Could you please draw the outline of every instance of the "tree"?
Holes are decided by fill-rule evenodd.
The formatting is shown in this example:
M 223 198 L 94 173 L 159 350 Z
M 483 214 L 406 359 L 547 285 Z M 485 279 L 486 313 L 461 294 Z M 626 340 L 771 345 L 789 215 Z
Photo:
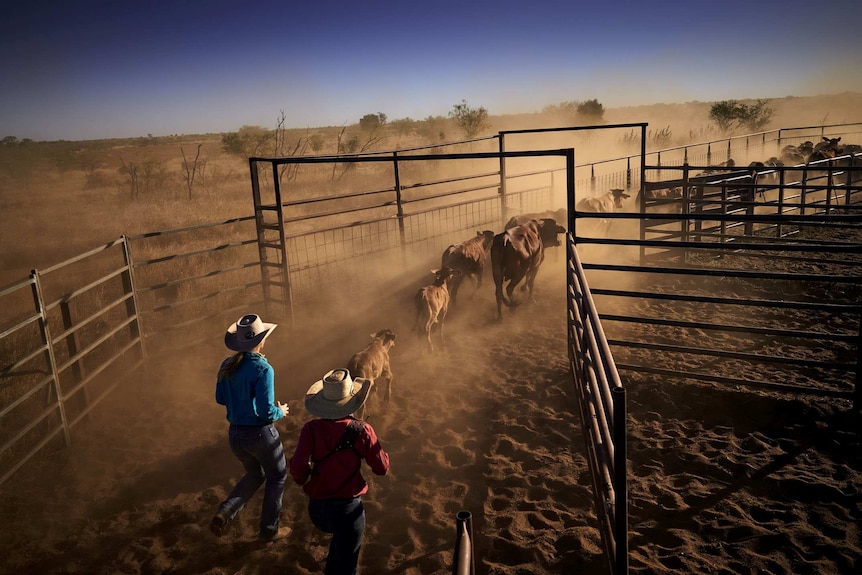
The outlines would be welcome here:
M 272 140 L 273 136 L 269 131 L 262 127 L 256 126 L 242 126 L 238 132 L 230 132 L 222 135 L 222 150 L 227 153 L 238 157 L 246 161 L 250 157 L 259 155 L 261 151 L 268 141 Z
M 462 130 L 467 139 L 472 139 L 479 135 L 482 131 L 489 129 L 490 125 L 488 121 L 488 112 L 484 107 L 474 108 L 469 107 L 465 99 L 460 104 L 456 104 L 449 113 L 449 117 L 453 119 L 458 127 Z
M 761 131 L 769 122 L 774 114 L 774 109 L 768 105 L 769 101 L 767 100 L 758 99 L 755 104 L 748 106 L 743 105 L 743 110 L 740 120 L 740 124 L 749 130 L 754 132 Z
M 181 153 L 183 158 L 182 165 L 182 169 L 184 178 L 188 192 L 188 199 L 192 200 L 192 190 L 196 176 L 199 170 L 200 154 L 202 144 L 198 143 L 196 154 L 193 162 L 189 162 L 185 155 L 183 147 L 180 145 Z
M 603 106 L 596 98 L 579 103 L 576 109 L 576 117 L 579 123 L 594 124 L 600 124 L 604 122 L 603 116 L 604 112 Z
M 775 111 L 768 105 L 769 101 L 760 99 L 751 105 L 743 104 L 735 100 L 727 100 L 715 103 L 710 109 L 709 118 L 716 123 L 721 133 L 726 134 L 739 127 L 752 131 L 759 131 L 768 124 Z
M 119 169 L 119 173 L 128 177 L 130 189 L 130 196 L 132 201 L 138 200 L 139 195 L 139 181 L 138 164 L 131 161 L 127 163 L 120 157 L 121 166 Z
M 385 125 L 387 120 L 386 114 L 382 113 L 378 113 L 376 114 L 367 114 L 362 117 L 359 122 L 360 131 L 368 132 L 374 132 Z
M 710 108 L 709 119 L 717 124 L 720 132 L 725 134 L 730 132 L 740 116 L 741 109 L 741 104 L 734 100 L 724 100 L 716 103 Z
M 447 119 L 442 116 L 429 116 L 416 124 L 416 133 L 432 144 L 440 144 L 446 140 L 446 133 L 445 129 L 447 124 Z

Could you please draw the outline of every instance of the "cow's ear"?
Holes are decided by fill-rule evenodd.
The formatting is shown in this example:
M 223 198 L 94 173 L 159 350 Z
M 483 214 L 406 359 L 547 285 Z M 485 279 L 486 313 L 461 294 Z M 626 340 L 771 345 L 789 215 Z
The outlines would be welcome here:
M 438 274 L 440 270 L 436 270 L 432 269 L 430 271 L 431 274 L 436 275 Z
M 557 225 L 557 233 L 564 233 L 567 231 L 565 227 Z
M 476 234 L 478 237 L 483 237 L 483 235 L 484 235 L 482 231 L 477 231 Z
M 376 333 L 372 333 L 371 332 L 370 337 L 373 339 L 377 337 L 377 334 Z

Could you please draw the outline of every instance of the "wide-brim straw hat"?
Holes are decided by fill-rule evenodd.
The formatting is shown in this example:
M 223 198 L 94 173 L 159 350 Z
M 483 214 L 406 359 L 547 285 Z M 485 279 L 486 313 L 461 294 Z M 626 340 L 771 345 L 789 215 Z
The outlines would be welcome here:
M 324 377 L 313 384 L 306 393 L 305 402 L 306 410 L 314 416 L 325 419 L 338 419 L 346 417 L 359 409 L 365 402 L 373 384 L 372 380 L 361 378 L 352 379 L 348 370 L 343 367 L 329 371 Z
M 225 336 L 225 344 L 228 349 L 238 352 L 250 351 L 262 343 L 273 331 L 277 326 L 277 324 L 263 322 L 257 314 L 246 314 L 228 327 Z

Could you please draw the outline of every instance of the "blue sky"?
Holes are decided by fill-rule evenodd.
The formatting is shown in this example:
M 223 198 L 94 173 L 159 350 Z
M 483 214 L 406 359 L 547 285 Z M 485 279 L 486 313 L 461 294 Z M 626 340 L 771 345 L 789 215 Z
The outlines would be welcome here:
M 669 1 L 435 0 L 430 2 L 366 0 L 195 1 L 54 0 L 5 7 L 0 18 L 0 137 L 76 140 L 234 131 L 247 124 L 274 128 L 283 109 L 288 128 L 352 125 L 367 113 L 384 113 L 390 120 L 445 115 L 462 100 L 495 114 L 537 112 L 547 105 L 597 98 L 606 108 L 630 105 L 862 92 L 862 0 L 834 0 L 819 4 L 809 1 Z

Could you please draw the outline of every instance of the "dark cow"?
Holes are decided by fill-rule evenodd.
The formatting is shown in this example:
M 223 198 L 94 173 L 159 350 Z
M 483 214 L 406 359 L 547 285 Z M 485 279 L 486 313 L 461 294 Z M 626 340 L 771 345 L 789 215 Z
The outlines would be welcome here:
M 834 158 L 838 153 L 841 137 L 833 138 L 823 137 L 822 141 L 815 145 L 813 150 L 807 159 L 807 163 L 818 162 L 816 161 L 827 160 Z
M 544 259 L 544 248 L 550 245 L 560 245 L 559 234 L 565 233 L 566 229 L 558 225 L 554 219 L 547 218 L 540 220 L 533 220 L 507 230 L 495 236 L 491 248 L 491 258 L 497 305 L 497 318 L 502 320 L 502 303 L 512 308 L 520 304 L 511 297 L 515 287 L 524 279 L 526 284 L 520 289 L 528 291 L 530 299 L 533 300 L 533 286 L 536 275 Z M 504 295 L 503 284 L 507 279 L 509 283 L 506 287 L 506 295 Z
M 547 210 L 543 212 L 514 215 L 509 219 L 503 229 L 509 229 L 528 222 L 529 220 L 553 219 L 557 222 L 564 223 L 567 219 L 567 212 L 566 208 L 562 208 L 555 210 Z
M 644 206 L 645 211 L 652 213 L 682 213 L 682 208 L 683 188 L 678 186 L 673 188 L 653 189 L 649 189 L 645 191 L 645 198 L 647 201 Z M 641 190 L 637 195 L 637 205 L 640 206 Z
M 726 161 L 720 163 L 716 165 L 710 165 L 699 174 L 697 175 L 707 175 L 721 173 L 733 170 L 736 165 L 735 161 L 731 158 Z
M 784 165 L 793 166 L 799 165 L 805 163 L 807 156 L 799 147 L 791 144 L 792 145 L 787 145 L 782 148 L 780 154 L 780 160 Z
M 483 231 L 477 231 L 476 236 L 459 244 L 450 245 L 443 253 L 441 259 L 441 268 L 447 267 L 460 270 L 461 275 L 451 278 L 449 288 L 451 304 L 455 306 L 458 291 L 463 280 L 468 276 L 473 280 L 474 289 L 471 298 L 482 285 L 485 265 L 488 258 L 491 245 L 494 236 L 494 232 L 490 230 Z
M 382 329 L 375 333 L 371 334 L 372 341 L 362 350 L 354 354 L 345 366 L 353 377 L 361 377 L 375 382 L 372 392 L 376 395 L 377 383 L 385 378 L 386 386 L 385 402 L 390 402 L 393 376 L 390 365 L 389 352 L 395 344 L 396 334 L 390 329 Z M 365 410 L 365 405 L 359 411 L 364 414 Z
M 773 168 L 783 167 L 784 163 L 776 157 L 771 157 L 764 162 L 758 161 L 751 162 L 748 166 L 752 179 L 755 184 L 762 184 L 773 185 L 779 182 L 780 178 L 780 171 Z M 758 189 L 758 194 L 759 192 L 764 200 L 764 189 Z
M 448 288 L 448 284 L 451 278 L 461 275 L 461 270 L 456 270 L 446 267 L 436 270 L 430 270 L 435 277 L 434 283 L 420 288 L 414 297 L 416 315 L 413 329 L 420 334 L 424 333 L 426 337 L 429 351 L 434 352 L 431 334 L 434 325 L 438 324 L 441 345 L 444 341 L 443 332 L 444 323 L 448 310 L 450 299 Z

